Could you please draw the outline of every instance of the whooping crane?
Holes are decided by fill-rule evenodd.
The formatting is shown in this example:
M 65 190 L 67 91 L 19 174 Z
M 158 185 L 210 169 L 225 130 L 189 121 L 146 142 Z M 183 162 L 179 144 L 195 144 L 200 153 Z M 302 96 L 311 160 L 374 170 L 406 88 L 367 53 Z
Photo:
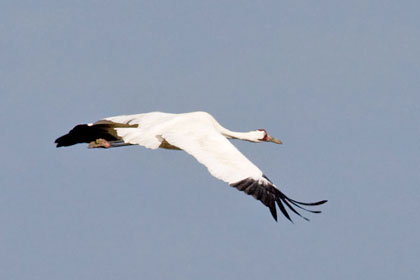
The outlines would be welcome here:
M 163 148 L 168 149 L 183 150 L 197 159 L 201 164 L 205 165 L 213 176 L 254 197 L 268 207 L 273 217 L 277 221 L 276 203 L 281 211 L 288 220 L 292 221 L 285 207 L 304 219 L 309 220 L 296 211 L 292 206 L 314 213 L 320 213 L 321 211 L 310 210 L 303 207 L 320 205 L 328 201 L 325 200 L 310 203 L 300 202 L 288 197 L 275 187 L 273 183 L 227 139 L 239 139 L 256 143 L 263 142 L 272 142 L 278 144 L 283 144 L 280 140 L 272 137 L 263 129 L 243 133 L 231 131 L 223 127 L 209 114 L 205 112 L 198 112 L 175 114 L 157 112 L 109 117 L 94 123 L 77 125 L 67 134 L 55 140 L 57 147 L 73 145 L 79 143 L 89 143 L 89 148 L 107 148 L 131 145 L 139 145 L 152 149 Z

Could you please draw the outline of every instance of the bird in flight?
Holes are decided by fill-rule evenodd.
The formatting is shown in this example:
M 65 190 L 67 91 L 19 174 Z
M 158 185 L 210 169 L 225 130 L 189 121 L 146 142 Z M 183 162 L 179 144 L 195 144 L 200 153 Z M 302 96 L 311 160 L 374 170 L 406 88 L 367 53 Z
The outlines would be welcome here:
M 196 112 L 177 114 L 158 112 L 109 117 L 93 123 L 77 125 L 67 134 L 55 140 L 57 147 L 68 146 L 80 143 L 89 143 L 88 148 L 109 148 L 133 145 L 139 145 L 151 149 L 163 148 L 167 149 L 182 150 L 195 157 L 197 161 L 207 167 L 209 172 L 215 177 L 242 191 L 260 201 L 269 209 L 273 217 L 277 221 L 276 203 L 283 214 L 288 220 L 292 220 L 286 208 L 306 220 L 310 220 L 301 215 L 294 207 L 313 213 L 321 213 L 321 211 L 308 209 L 304 206 L 318 206 L 328 201 L 326 200 L 308 203 L 297 201 L 286 196 L 264 175 L 262 171 L 242 154 L 228 139 L 239 139 L 256 143 L 267 142 L 282 144 L 281 141 L 267 134 L 266 130 L 260 129 L 248 132 L 233 132 L 221 126 L 208 112 Z

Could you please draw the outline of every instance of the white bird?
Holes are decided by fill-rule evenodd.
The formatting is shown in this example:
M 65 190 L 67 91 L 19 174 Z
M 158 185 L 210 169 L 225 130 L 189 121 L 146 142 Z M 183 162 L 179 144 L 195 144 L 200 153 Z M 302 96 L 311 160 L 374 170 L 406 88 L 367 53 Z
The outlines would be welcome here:
M 156 112 L 142 114 L 126 115 L 105 118 L 94 123 L 77 125 L 67 134 L 55 140 L 57 147 L 73 145 L 79 143 L 89 143 L 89 148 L 107 148 L 131 145 L 138 145 L 152 149 L 163 148 L 168 149 L 183 150 L 197 159 L 201 164 L 205 165 L 213 176 L 254 197 L 268 207 L 273 217 L 277 221 L 276 203 L 286 218 L 292 221 L 285 207 L 286 206 L 293 212 L 306 220 L 309 220 L 295 210 L 292 206 L 314 213 L 320 213 L 321 211 L 308 210 L 302 206 L 312 206 L 324 204 L 326 200 L 310 203 L 299 202 L 286 196 L 265 176 L 261 170 L 244 156 L 228 139 L 239 139 L 256 143 L 267 142 L 282 144 L 280 140 L 270 136 L 264 129 L 260 129 L 244 133 L 231 131 L 223 127 L 209 114 L 205 112 L 196 112 L 175 114 Z

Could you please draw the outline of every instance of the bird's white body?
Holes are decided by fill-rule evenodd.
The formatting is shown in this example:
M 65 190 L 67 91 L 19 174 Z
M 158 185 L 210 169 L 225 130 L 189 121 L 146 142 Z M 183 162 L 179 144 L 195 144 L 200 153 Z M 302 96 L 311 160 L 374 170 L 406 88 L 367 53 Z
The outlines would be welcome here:
M 285 205 L 296 214 L 300 215 L 290 204 L 303 209 L 301 205 L 313 206 L 321 204 L 326 201 L 311 203 L 299 202 L 289 198 L 279 191 L 269 179 L 264 175 L 262 171 L 243 155 L 228 139 L 239 139 L 257 143 L 262 142 L 273 142 L 281 145 L 280 141 L 268 135 L 265 130 L 261 129 L 248 132 L 233 132 L 223 127 L 209 114 L 205 112 L 198 112 L 175 114 L 156 112 L 142 114 L 124 115 L 106 118 L 97 122 L 86 125 L 78 125 L 66 135 L 56 139 L 57 147 L 86 142 L 93 148 L 107 148 L 128 145 L 139 145 L 151 149 L 163 148 L 183 150 L 197 159 L 201 164 L 205 165 L 213 176 L 248 194 L 253 196 L 269 208 L 273 216 L 277 220 L 275 202 L 284 215 L 291 220 L 284 206 Z M 317 213 L 321 212 L 304 209 L 310 212 Z
M 247 140 L 256 142 L 264 137 L 264 131 L 254 131 L 247 133 L 234 133 L 224 128 L 209 114 L 205 112 L 198 112 L 178 114 L 173 114 L 157 112 L 143 114 L 129 115 L 105 118 L 107 120 L 118 123 L 137 124 L 139 128 L 116 128 L 117 134 L 123 139 L 125 143 L 140 145 L 151 149 L 155 149 L 159 148 L 164 140 L 190 154 L 207 167 L 210 173 L 215 177 L 230 184 L 235 183 L 247 178 L 252 177 L 253 179 L 265 181 L 262 171 L 244 156 L 227 138 L 246 138 Z

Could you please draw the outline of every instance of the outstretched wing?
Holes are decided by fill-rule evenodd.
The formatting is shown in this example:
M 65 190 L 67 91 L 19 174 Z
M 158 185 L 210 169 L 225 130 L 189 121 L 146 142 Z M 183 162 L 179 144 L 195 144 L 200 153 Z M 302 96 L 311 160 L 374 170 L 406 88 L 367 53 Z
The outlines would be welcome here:
M 303 208 L 302 205 L 313 206 L 325 203 L 327 201 L 322 201 L 311 203 L 305 203 L 296 201 L 289 198 L 277 189 L 271 181 L 267 177 L 263 175 L 262 171 L 249 160 L 228 140 L 215 129 L 208 127 L 205 129 L 198 127 L 191 129 L 191 127 L 184 128 L 177 125 L 177 129 L 171 130 L 161 135 L 170 144 L 180 148 L 194 157 L 202 164 L 206 166 L 211 174 L 215 177 L 230 184 L 231 186 L 252 196 L 268 207 L 274 219 L 277 221 L 276 203 L 285 217 L 291 221 L 291 219 L 285 207 L 287 207 L 296 214 L 307 220 L 307 218 L 300 215 L 293 207 L 294 206 L 313 213 L 320 213 L 320 211 L 314 211 Z

